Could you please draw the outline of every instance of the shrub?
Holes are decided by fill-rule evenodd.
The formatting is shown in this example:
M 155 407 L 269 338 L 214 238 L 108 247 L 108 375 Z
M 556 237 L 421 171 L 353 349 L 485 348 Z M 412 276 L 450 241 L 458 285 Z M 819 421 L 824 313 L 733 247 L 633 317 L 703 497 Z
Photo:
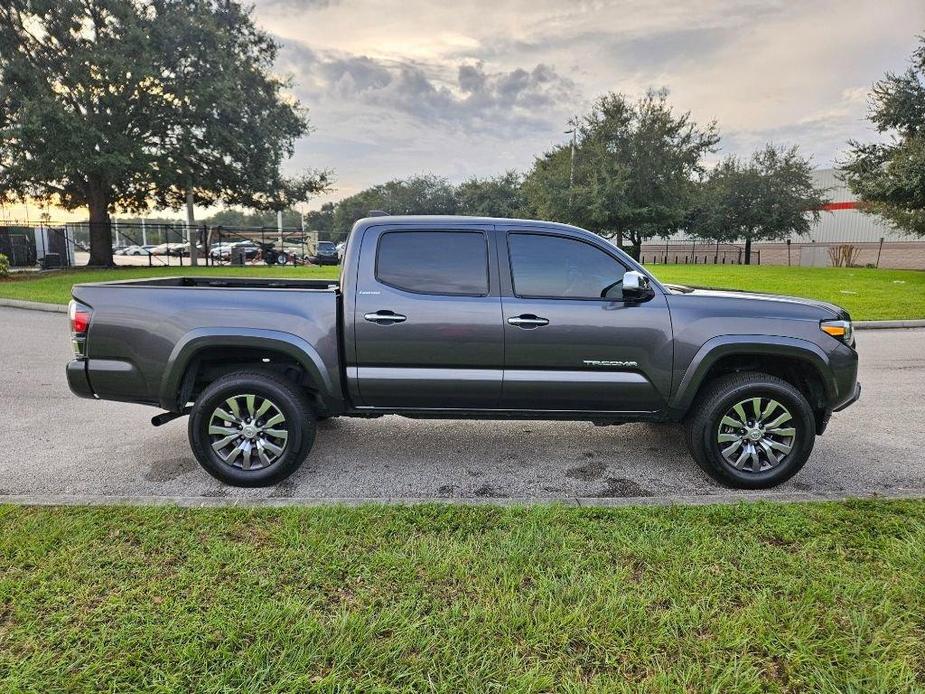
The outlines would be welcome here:
M 861 252 L 860 248 L 850 244 L 843 244 L 829 247 L 828 252 L 831 262 L 834 267 L 854 267 Z
M 3 254 L 0 254 L 0 277 L 7 277 L 9 274 L 9 262 L 7 256 Z

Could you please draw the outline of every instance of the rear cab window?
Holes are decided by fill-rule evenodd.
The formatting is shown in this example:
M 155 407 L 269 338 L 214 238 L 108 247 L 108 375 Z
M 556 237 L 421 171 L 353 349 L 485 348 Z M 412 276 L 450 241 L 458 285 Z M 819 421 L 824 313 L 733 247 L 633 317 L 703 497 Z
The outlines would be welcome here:
M 488 243 L 486 234 L 481 231 L 423 231 L 387 231 L 379 237 L 376 259 L 375 278 L 381 283 L 408 292 L 424 294 L 467 296 L 487 296 L 489 292 Z

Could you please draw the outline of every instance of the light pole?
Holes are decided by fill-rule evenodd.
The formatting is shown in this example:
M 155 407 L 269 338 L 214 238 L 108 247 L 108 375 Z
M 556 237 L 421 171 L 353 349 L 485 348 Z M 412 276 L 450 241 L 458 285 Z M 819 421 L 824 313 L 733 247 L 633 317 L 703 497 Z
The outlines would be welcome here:
M 565 131 L 565 134 L 571 134 L 570 170 L 569 183 L 569 209 L 570 221 L 574 221 L 572 213 L 575 162 L 577 138 L 577 123 L 575 117 L 569 120 L 570 129 Z

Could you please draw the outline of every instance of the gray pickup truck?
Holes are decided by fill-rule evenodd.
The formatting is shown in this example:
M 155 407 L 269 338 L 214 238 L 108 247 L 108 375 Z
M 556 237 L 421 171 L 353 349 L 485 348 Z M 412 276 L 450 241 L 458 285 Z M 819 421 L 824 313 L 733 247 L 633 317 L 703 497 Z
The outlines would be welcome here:
M 688 446 L 697 464 L 721 483 L 742 488 L 768 488 L 789 478 L 802 468 L 832 414 L 860 397 L 852 324 L 845 310 L 822 302 L 778 296 L 701 290 L 662 284 L 611 243 L 583 229 L 547 222 L 489 218 L 380 216 L 359 220 L 351 232 L 339 281 L 233 277 L 178 277 L 76 285 L 70 312 L 75 359 L 66 366 L 70 388 L 78 396 L 147 404 L 167 411 L 152 418 L 156 425 L 187 413 L 191 450 L 208 473 L 231 485 L 260 486 L 276 483 L 295 471 L 313 447 L 317 420 L 337 416 L 366 417 L 571 419 L 610 425 L 633 421 L 684 421 Z

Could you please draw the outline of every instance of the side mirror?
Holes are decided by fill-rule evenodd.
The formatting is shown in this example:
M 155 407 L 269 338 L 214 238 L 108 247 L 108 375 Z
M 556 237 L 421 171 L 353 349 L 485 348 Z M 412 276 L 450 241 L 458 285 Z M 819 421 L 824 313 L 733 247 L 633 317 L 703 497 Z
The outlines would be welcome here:
M 628 271 L 623 275 L 622 292 L 624 301 L 631 302 L 643 302 L 649 300 L 654 296 L 654 292 L 647 277 L 638 271 Z

